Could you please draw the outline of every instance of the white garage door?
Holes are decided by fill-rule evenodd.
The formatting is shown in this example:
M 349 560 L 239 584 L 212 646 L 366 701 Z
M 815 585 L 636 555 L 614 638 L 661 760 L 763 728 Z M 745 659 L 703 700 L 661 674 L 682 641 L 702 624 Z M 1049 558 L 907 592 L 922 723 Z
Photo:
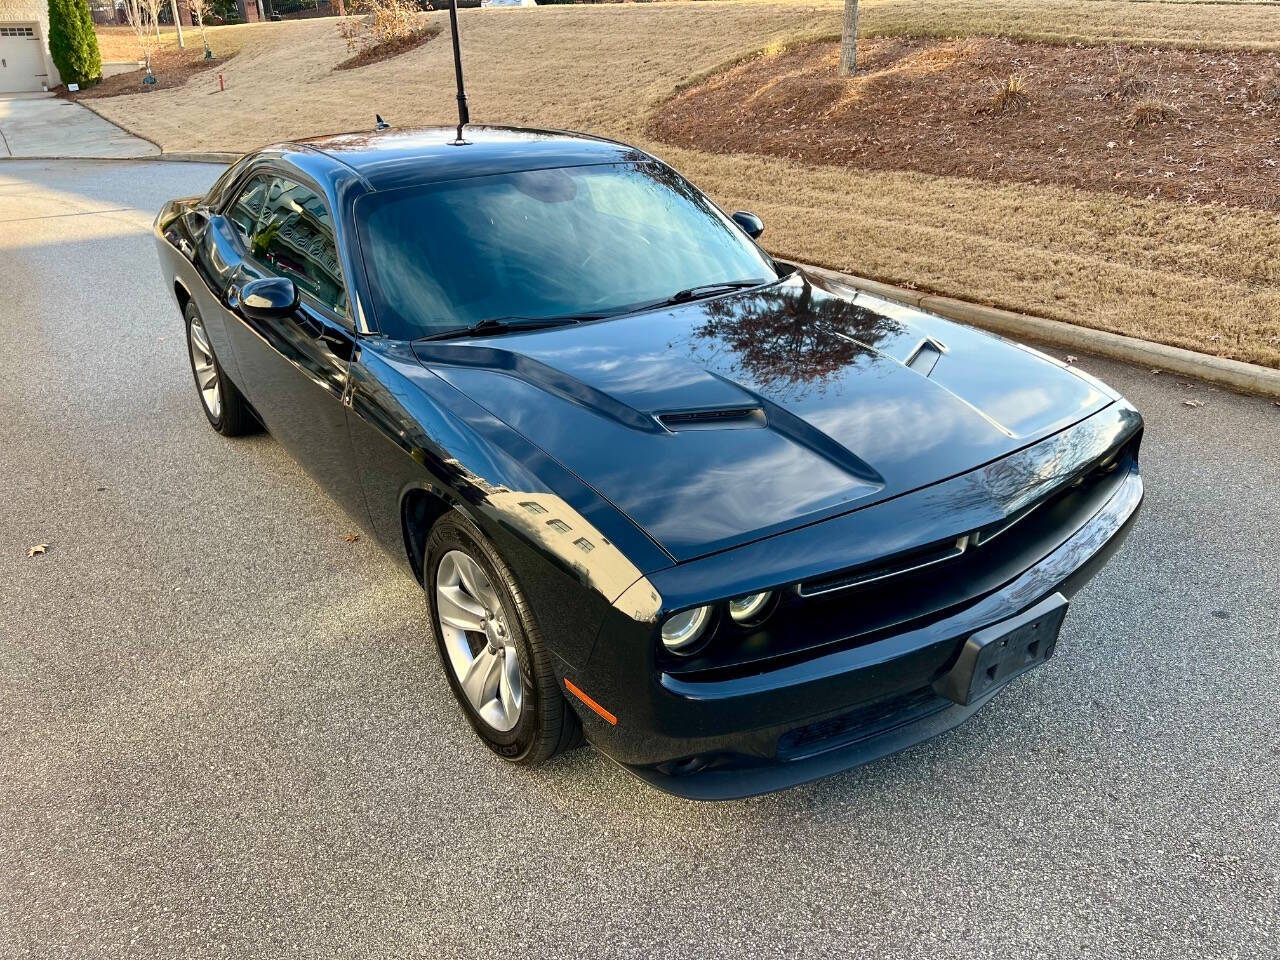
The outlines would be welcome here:
M 34 25 L 6 23 L 0 23 L 0 92 L 39 91 L 46 80 L 44 60 L 42 54 L 42 42 Z

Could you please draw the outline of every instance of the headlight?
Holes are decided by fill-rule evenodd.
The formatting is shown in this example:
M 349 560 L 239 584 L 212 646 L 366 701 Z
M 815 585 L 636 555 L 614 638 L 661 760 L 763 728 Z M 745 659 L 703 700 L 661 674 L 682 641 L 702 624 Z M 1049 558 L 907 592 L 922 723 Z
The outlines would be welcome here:
M 703 606 L 678 613 L 666 620 L 661 629 L 662 642 L 668 650 L 678 653 L 688 649 L 703 633 L 710 619 L 711 607 Z
M 772 597 L 772 592 L 766 591 L 749 595 L 730 601 L 728 605 L 730 614 L 734 621 L 743 624 L 748 624 L 758 619 L 765 610 Z

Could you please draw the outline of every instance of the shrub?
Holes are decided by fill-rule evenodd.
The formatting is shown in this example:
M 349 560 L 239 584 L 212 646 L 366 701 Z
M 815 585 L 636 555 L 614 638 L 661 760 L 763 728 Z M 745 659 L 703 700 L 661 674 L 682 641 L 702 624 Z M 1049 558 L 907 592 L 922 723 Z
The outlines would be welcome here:
M 1125 120 L 1125 125 L 1131 129 L 1153 126 L 1169 121 L 1177 116 L 1177 111 L 1170 105 L 1160 100 L 1152 98 L 1147 98 L 1137 103 Z
M 363 14 L 344 18 L 338 24 L 339 35 L 346 39 L 349 51 L 405 41 L 414 34 L 418 26 L 417 15 L 421 8 L 414 0 L 362 0 L 356 7 Z
M 1269 70 L 1260 77 L 1258 82 L 1252 93 L 1252 99 L 1263 104 L 1280 105 L 1280 72 Z
M 1112 54 L 1114 65 L 1114 70 L 1105 94 L 1111 99 L 1135 99 L 1148 95 L 1155 85 L 1155 81 L 1142 73 L 1136 65 L 1125 57 L 1132 56 L 1127 52 L 1123 55 L 1118 51 L 1113 49 Z M 1157 69 L 1157 80 L 1159 74 Z
M 1026 79 L 1022 75 L 1014 73 L 1009 75 L 1002 81 L 992 81 L 993 89 L 988 100 L 988 109 L 994 113 L 1004 113 L 1030 105 L 1031 100 Z
M 48 40 L 50 55 L 64 82 L 87 86 L 97 81 L 101 75 L 101 57 L 87 0 L 48 0 L 49 29 Z

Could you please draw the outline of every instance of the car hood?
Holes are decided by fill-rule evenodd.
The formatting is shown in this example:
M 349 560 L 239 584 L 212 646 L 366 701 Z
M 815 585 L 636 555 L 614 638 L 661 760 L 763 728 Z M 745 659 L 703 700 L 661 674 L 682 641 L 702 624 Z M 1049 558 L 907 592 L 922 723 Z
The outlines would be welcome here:
M 923 312 L 798 272 L 768 287 L 612 320 L 471 340 L 417 342 L 414 348 L 419 361 L 550 454 L 628 516 L 676 561 L 688 560 L 906 493 L 986 464 L 1077 422 L 1116 399 L 1104 386 L 1034 351 Z

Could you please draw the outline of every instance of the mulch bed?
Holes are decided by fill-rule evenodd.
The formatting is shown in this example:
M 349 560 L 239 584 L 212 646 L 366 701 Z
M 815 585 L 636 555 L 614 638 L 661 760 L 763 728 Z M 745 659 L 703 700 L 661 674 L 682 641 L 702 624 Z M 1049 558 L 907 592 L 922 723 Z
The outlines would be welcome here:
M 424 44 L 441 33 L 442 27 L 436 24 L 428 24 L 403 37 L 381 43 L 366 46 L 353 56 L 335 65 L 334 70 L 354 69 L 396 57 Z
M 72 100 L 93 99 L 135 94 L 181 86 L 194 76 L 224 66 L 232 57 L 205 60 L 203 47 L 197 32 L 193 31 L 194 37 L 188 36 L 188 45 L 185 49 L 165 48 L 158 51 L 151 57 L 152 71 L 158 83 L 146 86 L 142 81 L 145 74 L 143 70 L 112 76 L 93 86 L 76 92 L 68 92 L 64 86 L 55 89 L 59 96 Z
M 1146 197 L 1280 209 L 1280 55 L 1273 53 L 1050 46 L 993 39 L 932 40 L 904 38 L 862 41 L 855 77 L 837 77 L 838 45 L 817 43 L 749 60 L 678 95 L 651 118 L 651 133 L 660 140 L 699 150 L 765 154 L 813 163 L 1067 186 Z

